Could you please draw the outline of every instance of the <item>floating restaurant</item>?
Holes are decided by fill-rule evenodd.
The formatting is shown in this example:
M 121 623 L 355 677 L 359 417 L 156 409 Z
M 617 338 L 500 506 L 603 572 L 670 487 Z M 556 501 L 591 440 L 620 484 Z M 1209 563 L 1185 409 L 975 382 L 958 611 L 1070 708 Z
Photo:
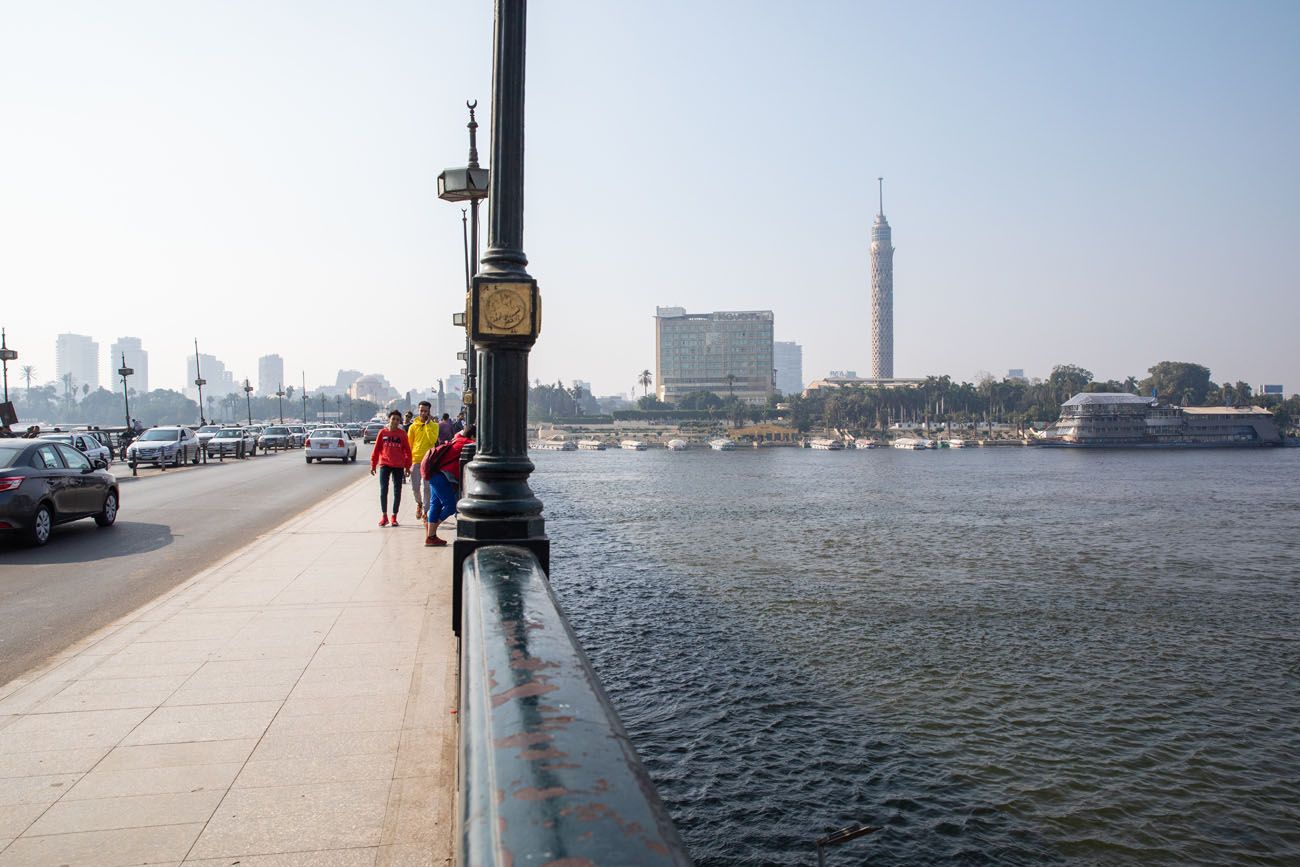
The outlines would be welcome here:
M 1083 448 L 1113 447 L 1132 448 L 1254 447 L 1280 445 L 1283 439 L 1270 411 L 1261 407 L 1180 407 L 1159 404 L 1156 398 L 1124 393 L 1098 393 L 1079 393 L 1061 406 L 1061 417 L 1038 435 L 1038 445 Z

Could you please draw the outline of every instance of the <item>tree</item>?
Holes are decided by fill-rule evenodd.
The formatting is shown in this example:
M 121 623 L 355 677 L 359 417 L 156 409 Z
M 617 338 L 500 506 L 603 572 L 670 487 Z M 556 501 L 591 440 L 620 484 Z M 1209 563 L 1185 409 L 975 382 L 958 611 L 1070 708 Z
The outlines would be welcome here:
M 1196 405 L 1204 403 L 1211 386 L 1209 368 L 1194 363 L 1162 361 L 1148 369 L 1149 377 L 1142 382 L 1140 387 L 1143 393 L 1150 393 L 1154 388 L 1157 396 L 1173 401 L 1180 401 L 1185 405 Z
M 30 401 L 32 388 L 31 383 L 36 373 L 36 369 L 34 365 L 23 365 L 20 369 L 20 373 L 25 381 L 28 398 Z
M 728 384 L 729 396 L 734 397 L 734 385 L 737 377 L 732 373 L 728 373 L 725 377 Z
M 1058 404 L 1066 401 L 1073 395 L 1083 391 L 1088 384 L 1094 379 L 1092 372 L 1076 365 L 1066 364 L 1055 366 L 1047 382 L 1053 387 Z
M 689 393 L 681 398 L 676 404 L 681 409 L 705 410 L 721 408 L 725 401 L 713 392 L 702 390 Z
M 638 383 L 642 385 L 643 389 L 643 397 L 648 393 L 648 389 L 653 380 L 652 374 L 649 369 L 643 369 L 638 376 Z
M 665 410 L 673 408 L 672 404 L 667 403 L 651 397 L 647 395 L 643 395 L 643 397 L 637 401 L 638 408 L 644 410 Z

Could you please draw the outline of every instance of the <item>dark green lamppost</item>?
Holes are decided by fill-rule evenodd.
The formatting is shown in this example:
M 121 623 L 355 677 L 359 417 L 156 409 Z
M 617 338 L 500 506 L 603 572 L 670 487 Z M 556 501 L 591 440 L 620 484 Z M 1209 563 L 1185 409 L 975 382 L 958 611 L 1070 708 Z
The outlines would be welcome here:
M 302 417 L 302 423 L 305 425 L 307 421 L 307 391 L 305 385 L 305 371 L 302 372 L 302 388 L 301 397 L 303 406 Z
M 467 125 L 470 139 L 468 165 L 463 168 L 446 169 L 437 177 L 438 197 L 445 201 L 470 203 L 469 239 L 466 244 L 466 268 L 467 292 L 472 292 L 473 279 L 478 269 L 479 203 L 489 195 L 490 173 L 488 169 L 479 167 L 476 140 L 477 123 L 474 114 L 478 101 L 466 102 L 470 112 L 470 119 Z M 477 416 L 473 396 L 477 387 L 475 347 L 468 329 L 464 353 L 457 353 L 458 359 L 464 360 L 466 424 L 475 422 Z M 452 324 L 464 324 L 454 318 Z
M 3 402 L 8 404 L 9 400 L 7 385 L 7 365 L 10 360 L 16 360 L 19 354 L 14 350 L 8 349 L 4 330 L 0 328 L 0 362 L 3 366 Z
M 201 374 L 200 360 L 197 343 L 197 338 L 194 342 L 195 348 L 196 372 L 196 378 L 194 382 L 198 390 L 198 403 L 200 410 L 200 426 L 208 424 L 203 412 L 203 397 L 202 388 L 206 383 Z
M 527 456 L 527 361 L 540 329 L 540 299 L 536 281 L 528 274 L 523 246 L 524 187 L 524 128 L 526 0 L 496 0 L 491 139 L 492 180 L 490 194 L 488 247 L 479 273 L 473 277 L 465 313 L 466 327 L 477 354 L 477 450 L 466 471 L 453 552 L 453 618 L 458 631 L 462 565 L 477 547 L 502 544 L 526 548 L 536 556 L 543 569 L 549 572 L 549 543 L 542 516 L 542 504 L 527 483 L 534 466 Z
M 132 427 L 131 416 L 129 410 L 129 397 L 127 377 L 134 374 L 134 369 L 127 366 L 124 353 L 122 353 L 122 365 L 117 372 L 122 379 L 124 394 L 124 403 L 126 426 L 128 431 L 132 431 Z
M 285 395 L 285 392 L 282 384 L 278 384 L 278 389 L 276 393 L 278 404 L 279 422 L 283 425 L 283 399 Z
M 243 389 L 246 396 L 246 403 L 248 418 L 248 423 L 251 428 L 252 423 L 251 412 L 251 392 L 254 390 L 247 377 Z

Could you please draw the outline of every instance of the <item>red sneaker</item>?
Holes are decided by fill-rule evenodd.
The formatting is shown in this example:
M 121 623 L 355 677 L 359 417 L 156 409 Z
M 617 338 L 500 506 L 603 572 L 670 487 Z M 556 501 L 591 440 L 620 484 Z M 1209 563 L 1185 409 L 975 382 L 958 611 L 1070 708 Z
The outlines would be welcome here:
M 436 536 L 427 536 L 425 542 L 425 546 L 428 547 L 447 546 L 446 540 Z
M 377 526 L 386 527 L 389 523 L 389 519 L 387 514 L 383 514 Z
M 391 521 L 391 526 L 395 527 L 399 526 L 398 520 L 396 514 L 393 514 Z

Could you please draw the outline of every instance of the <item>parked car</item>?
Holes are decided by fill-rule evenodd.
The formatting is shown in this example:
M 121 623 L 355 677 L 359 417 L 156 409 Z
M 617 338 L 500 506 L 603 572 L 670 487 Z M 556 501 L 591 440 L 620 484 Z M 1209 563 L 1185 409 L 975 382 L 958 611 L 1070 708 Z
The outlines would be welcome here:
M 362 437 L 365 428 L 359 424 L 348 424 L 344 426 L 345 432 L 355 439 L 358 439 Z
M 197 428 L 196 435 L 200 444 L 205 446 L 211 438 L 224 429 L 222 425 L 205 425 Z
M 182 426 L 163 426 L 148 429 L 128 446 L 126 458 L 129 466 L 133 469 L 141 464 L 181 466 L 186 461 L 197 464 L 199 460 L 201 448 L 197 435 L 193 430 Z
M 291 434 L 290 446 L 295 448 L 302 447 L 305 441 L 308 432 L 305 425 L 297 424 L 286 425 Z
M 93 437 L 109 450 L 109 460 L 110 464 L 116 455 L 113 438 L 109 431 L 97 429 L 84 430 L 77 433 L 83 433 Z
M 245 428 L 227 428 L 219 431 L 210 438 L 206 445 L 206 450 L 209 456 L 220 456 L 231 455 L 241 459 L 256 454 L 257 442 L 257 437 Z
M 106 469 L 112 461 L 112 451 L 88 432 L 51 432 L 40 434 L 39 439 L 62 442 L 71 446 L 86 455 L 91 462 L 100 461 Z
M 18 533 L 30 544 L 40 546 L 48 543 L 55 525 L 92 516 L 100 527 L 109 527 L 115 522 L 120 503 L 117 481 L 113 475 L 102 468 L 96 468 L 87 456 L 66 443 L 55 440 L 0 439 L 0 531 Z
M 259 443 L 264 451 L 286 449 L 291 447 L 292 433 L 287 426 L 270 426 L 259 436 Z
M 321 460 L 325 458 L 338 459 L 343 463 L 357 462 L 357 444 L 342 428 L 330 428 L 320 427 L 310 433 L 305 445 L 306 462 L 310 464 L 313 460 Z
M 371 443 L 375 441 L 378 434 L 386 425 L 381 423 L 373 422 L 366 426 L 363 436 L 363 443 Z

